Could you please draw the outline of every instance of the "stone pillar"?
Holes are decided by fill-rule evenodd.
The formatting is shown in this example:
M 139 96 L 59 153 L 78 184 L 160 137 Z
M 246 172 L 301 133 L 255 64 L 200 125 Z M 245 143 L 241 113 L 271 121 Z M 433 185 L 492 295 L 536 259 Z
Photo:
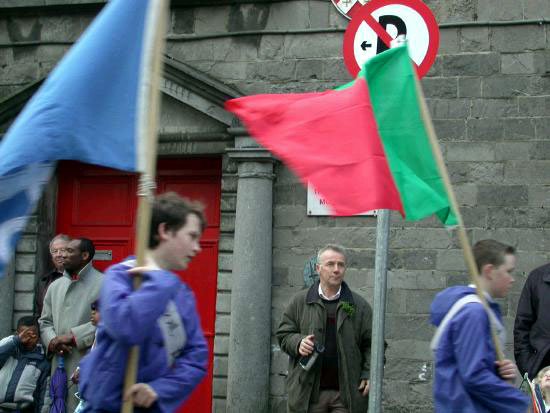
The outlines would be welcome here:
M 14 290 L 15 280 L 13 259 L 12 263 L 6 267 L 3 278 L 0 278 L 0 338 L 4 338 L 12 333 L 12 322 L 14 298 Z
M 258 145 L 248 136 L 243 128 L 231 128 L 229 132 L 235 135 L 235 148 L 228 150 L 230 158 L 238 161 L 238 179 L 232 280 L 230 337 L 226 412 L 235 413 L 249 412 L 260 413 L 267 412 L 269 407 L 269 381 L 271 346 L 271 291 L 272 269 L 272 209 L 273 165 L 275 160 L 268 151 Z

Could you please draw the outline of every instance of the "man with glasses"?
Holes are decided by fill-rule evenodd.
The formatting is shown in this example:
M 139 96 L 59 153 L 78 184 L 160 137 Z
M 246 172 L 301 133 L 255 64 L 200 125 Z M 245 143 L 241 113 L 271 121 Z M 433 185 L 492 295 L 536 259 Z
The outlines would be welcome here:
M 36 284 L 35 289 L 34 311 L 33 313 L 34 317 L 39 318 L 42 312 L 44 298 L 47 290 L 51 283 L 63 275 L 64 267 L 63 255 L 65 251 L 69 238 L 67 235 L 62 234 L 58 234 L 50 241 L 49 250 L 54 268 L 53 270 L 45 274 L 39 278 Z
M 330 244 L 322 248 L 317 255 L 317 271 L 320 277 L 309 289 L 301 291 L 293 297 L 285 311 L 276 334 L 282 351 L 289 355 L 289 372 L 287 380 L 288 398 L 288 412 L 299 413 L 323 413 L 327 412 L 342 413 L 366 411 L 368 404 L 371 340 L 372 309 L 362 296 L 351 290 L 344 280 L 346 269 L 346 261 L 345 250 L 341 246 Z

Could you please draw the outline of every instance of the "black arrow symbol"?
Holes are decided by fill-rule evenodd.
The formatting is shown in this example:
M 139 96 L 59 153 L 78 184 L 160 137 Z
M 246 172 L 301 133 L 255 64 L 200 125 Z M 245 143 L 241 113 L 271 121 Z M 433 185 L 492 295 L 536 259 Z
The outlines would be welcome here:
M 364 41 L 361 43 L 361 47 L 363 51 L 366 51 L 367 48 L 372 46 L 373 45 L 367 42 L 368 41 Z

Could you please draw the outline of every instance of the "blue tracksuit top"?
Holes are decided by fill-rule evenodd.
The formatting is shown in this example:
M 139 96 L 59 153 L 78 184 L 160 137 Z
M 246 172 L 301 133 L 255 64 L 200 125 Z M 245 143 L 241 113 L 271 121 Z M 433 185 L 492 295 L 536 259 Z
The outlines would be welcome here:
M 140 345 L 140 350 L 137 382 L 148 383 L 158 395 L 158 399 L 149 411 L 158 412 L 172 412 L 184 402 L 206 373 L 208 358 L 208 349 L 200 324 L 193 292 L 174 274 L 167 271 L 157 270 L 142 274 L 143 281 L 139 290 L 133 290 L 131 277 L 126 271 L 133 265 L 130 260 L 110 267 L 106 272 L 100 293 L 99 308 L 101 318 L 98 328 L 96 346 L 80 363 L 80 391 L 87 404 L 85 412 L 120 412 L 121 396 L 128 351 L 132 345 Z M 171 306 L 173 314 L 179 314 L 185 337 L 183 346 L 168 354 L 166 341 L 159 320 L 166 316 L 167 309 Z M 172 321 L 168 325 L 178 324 Z
M 435 366 L 435 375 L 433 381 L 433 389 L 435 412 L 448 413 L 480 413 L 484 412 L 515 413 L 525 412 L 529 402 L 528 397 L 518 389 L 500 378 L 495 365 L 496 355 L 490 331 L 489 317 L 480 303 L 468 303 L 457 312 L 444 329 L 438 347 L 434 350 Z M 475 293 L 475 289 L 467 286 L 455 286 L 446 289 L 436 295 L 431 305 L 430 312 L 432 325 L 438 326 L 454 303 L 466 295 Z M 488 300 L 491 308 L 500 321 L 501 315 L 498 304 L 492 300 Z

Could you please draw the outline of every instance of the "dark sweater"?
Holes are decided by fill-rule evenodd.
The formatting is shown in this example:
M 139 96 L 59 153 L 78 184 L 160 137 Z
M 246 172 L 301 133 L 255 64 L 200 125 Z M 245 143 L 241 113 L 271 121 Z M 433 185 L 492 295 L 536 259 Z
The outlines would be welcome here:
M 322 361 L 320 383 L 320 389 L 326 389 L 337 390 L 339 389 L 338 368 L 338 356 L 336 336 L 336 315 L 339 299 L 331 301 L 323 300 L 322 300 L 326 310 L 327 316 L 325 330 L 325 351 L 322 357 Z
M 63 273 L 58 271 L 54 269 L 54 270 L 40 277 L 35 287 L 34 317 L 40 318 L 42 311 L 43 307 L 43 303 L 47 290 L 53 281 L 54 281 L 61 277 Z

